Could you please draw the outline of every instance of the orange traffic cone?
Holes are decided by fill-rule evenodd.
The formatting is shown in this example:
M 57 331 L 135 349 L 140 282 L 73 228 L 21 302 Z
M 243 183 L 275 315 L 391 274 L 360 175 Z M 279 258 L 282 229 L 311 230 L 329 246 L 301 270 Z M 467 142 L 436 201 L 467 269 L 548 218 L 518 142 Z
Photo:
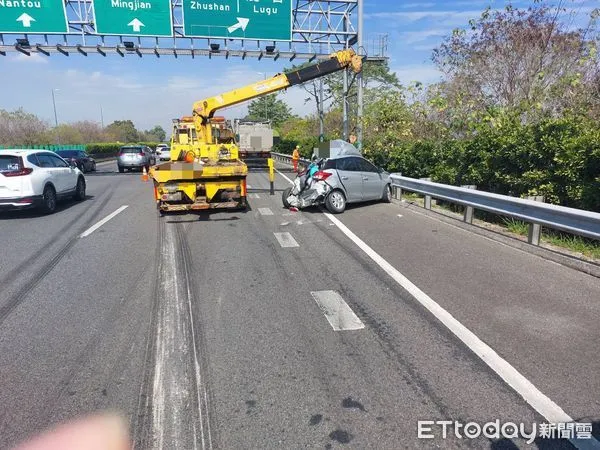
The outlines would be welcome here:
M 143 168 L 142 177 L 142 181 L 146 182 L 150 180 L 149 179 L 148 173 L 145 166 Z

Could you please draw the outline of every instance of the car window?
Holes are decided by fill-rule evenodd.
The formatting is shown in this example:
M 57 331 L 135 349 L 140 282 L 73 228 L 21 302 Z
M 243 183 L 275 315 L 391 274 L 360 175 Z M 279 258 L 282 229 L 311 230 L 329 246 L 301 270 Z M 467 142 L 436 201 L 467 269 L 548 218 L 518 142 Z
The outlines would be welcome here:
M 48 154 L 37 154 L 37 158 L 39 162 L 39 167 L 46 168 L 51 168 L 55 167 L 50 155 Z
M 337 169 L 337 161 L 339 161 L 334 159 L 332 160 L 326 160 L 323 166 L 323 170 L 332 169 Z
M 20 166 L 19 157 L 11 155 L 0 155 L 0 172 L 8 172 L 16 170 L 19 170 Z
M 121 153 L 140 153 L 141 150 L 143 150 L 139 147 L 122 147 L 121 149 Z
M 27 156 L 27 160 L 32 164 L 36 166 L 40 167 L 40 164 L 37 158 L 37 155 L 35 154 L 31 154 Z
M 341 158 L 337 160 L 337 168 L 338 170 L 349 171 L 360 171 L 360 168 L 358 162 L 359 158 L 353 157 L 347 157 L 345 158 Z
M 376 166 L 373 165 L 373 164 L 366 160 L 361 158 L 359 161 L 359 166 L 361 171 L 366 172 L 373 172 L 378 173 L 379 171 Z
M 65 168 L 70 166 L 64 161 L 64 160 L 57 156 L 53 155 L 49 155 L 50 158 L 54 166 L 54 167 L 61 168 Z

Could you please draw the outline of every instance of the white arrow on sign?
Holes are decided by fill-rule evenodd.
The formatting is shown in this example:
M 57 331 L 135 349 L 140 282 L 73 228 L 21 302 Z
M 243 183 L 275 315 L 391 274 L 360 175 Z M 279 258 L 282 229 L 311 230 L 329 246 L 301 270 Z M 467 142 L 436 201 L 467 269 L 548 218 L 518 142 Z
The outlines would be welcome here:
M 128 26 L 132 26 L 133 31 L 135 32 L 139 32 L 141 31 L 141 27 L 145 26 L 139 19 L 135 18 L 129 23 L 128 22 Z
M 250 19 L 246 18 L 242 18 L 238 17 L 237 20 L 238 22 L 228 28 L 229 33 L 233 33 L 235 31 L 240 28 L 244 31 L 245 31 L 249 23 Z
M 27 28 L 31 27 L 31 22 L 35 22 L 36 20 L 32 17 L 26 13 L 23 13 L 15 20 L 18 21 L 22 22 L 22 25 Z

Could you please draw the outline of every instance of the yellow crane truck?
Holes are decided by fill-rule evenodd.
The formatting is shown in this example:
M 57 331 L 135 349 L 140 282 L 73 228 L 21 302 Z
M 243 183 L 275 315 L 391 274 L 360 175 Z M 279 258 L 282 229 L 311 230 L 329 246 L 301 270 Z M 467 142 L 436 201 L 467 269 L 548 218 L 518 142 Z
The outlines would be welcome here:
M 362 68 L 362 58 L 351 49 L 332 54 L 329 59 L 228 92 L 196 102 L 193 106 L 193 115 L 174 120 L 173 132 L 171 142 L 171 161 L 150 168 L 150 175 L 154 183 L 154 193 L 158 210 L 161 215 L 169 211 L 193 211 L 217 208 L 245 208 L 247 191 L 246 186 L 247 167 L 239 158 L 238 148 L 233 139 L 229 139 L 230 132 L 224 124 L 224 118 L 214 116 L 218 110 L 285 89 L 350 67 L 357 74 Z

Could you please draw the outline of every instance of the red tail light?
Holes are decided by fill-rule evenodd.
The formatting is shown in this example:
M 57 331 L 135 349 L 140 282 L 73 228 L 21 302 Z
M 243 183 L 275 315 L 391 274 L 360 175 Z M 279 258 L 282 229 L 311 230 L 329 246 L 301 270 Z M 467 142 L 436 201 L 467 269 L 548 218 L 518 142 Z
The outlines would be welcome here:
M 332 174 L 327 172 L 321 171 L 317 171 L 313 176 L 314 179 L 320 181 L 324 181 L 332 175 Z
M 31 174 L 33 170 L 32 168 L 22 168 L 17 171 L 3 173 L 4 176 L 8 177 L 12 177 L 23 176 Z
M 142 156 L 144 156 L 145 155 L 143 151 L 140 151 L 139 155 Z
M 23 159 L 19 156 L 19 169 L 14 171 L 8 172 L 4 172 L 3 175 L 7 177 L 13 177 L 24 176 L 28 175 L 32 173 L 33 169 L 31 168 L 24 167 L 23 163 Z

